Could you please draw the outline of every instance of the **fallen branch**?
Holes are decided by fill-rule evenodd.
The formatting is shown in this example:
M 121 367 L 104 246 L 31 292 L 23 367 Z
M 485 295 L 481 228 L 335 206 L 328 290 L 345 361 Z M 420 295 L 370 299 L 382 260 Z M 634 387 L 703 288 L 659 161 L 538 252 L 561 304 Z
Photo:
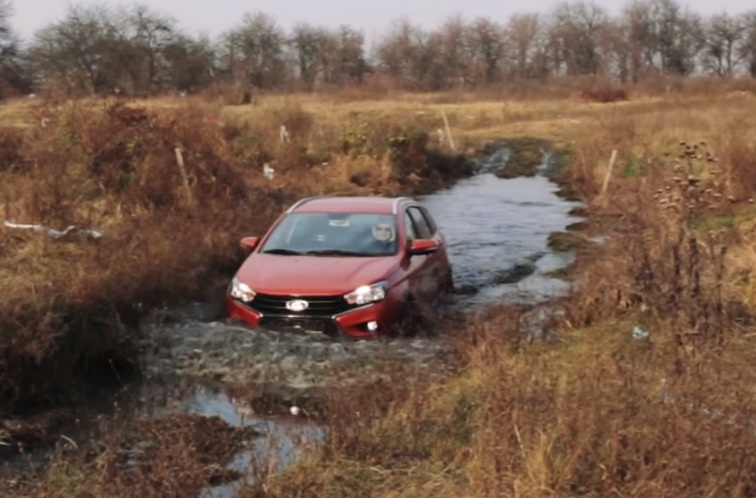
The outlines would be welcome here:
M 36 224 L 20 224 L 7 220 L 4 222 L 4 226 L 11 229 L 30 230 L 44 233 L 56 240 L 62 240 L 74 234 L 84 234 L 96 240 L 100 239 L 104 234 L 100 231 L 88 229 L 82 229 L 72 225 L 63 230 L 62 231 Z

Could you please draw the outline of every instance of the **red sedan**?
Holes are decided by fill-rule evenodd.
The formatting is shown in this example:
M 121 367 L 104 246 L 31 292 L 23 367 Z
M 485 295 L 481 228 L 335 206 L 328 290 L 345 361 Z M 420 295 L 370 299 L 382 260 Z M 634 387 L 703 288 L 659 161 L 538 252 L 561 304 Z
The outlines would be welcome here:
M 428 211 L 417 202 L 409 198 L 359 197 L 314 197 L 298 201 L 277 220 L 264 237 L 245 237 L 240 244 L 251 252 L 228 286 L 227 299 L 229 317 L 253 325 L 292 327 L 306 331 L 361 338 L 400 331 L 417 322 L 422 310 L 453 288 L 452 274 L 443 236 Z

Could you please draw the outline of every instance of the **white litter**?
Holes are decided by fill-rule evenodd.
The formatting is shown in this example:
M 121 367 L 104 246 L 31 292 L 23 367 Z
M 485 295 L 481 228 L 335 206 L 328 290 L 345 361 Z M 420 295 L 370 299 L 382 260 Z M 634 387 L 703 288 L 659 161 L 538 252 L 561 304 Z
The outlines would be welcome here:
M 275 170 L 266 163 L 263 166 L 263 174 L 265 178 L 269 180 L 273 180 L 275 175 Z
M 633 339 L 638 340 L 644 340 L 649 338 L 650 334 L 649 332 L 643 329 L 636 325 L 633 329 L 632 331 L 632 335 Z
M 31 230 L 45 233 L 53 239 L 60 240 L 76 233 L 87 235 L 96 240 L 100 239 L 104 235 L 101 231 L 88 229 L 82 229 L 72 225 L 63 230 L 58 230 L 41 225 L 35 224 L 21 224 L 8 220 L 4 221 L 4 226 L 12 229 Z
M 279 136 L 281 144 L 282 143 L 286 143 L 290 142 L 290 138 L 289 133 L 285 125 L 281 125 L 279 132 Z

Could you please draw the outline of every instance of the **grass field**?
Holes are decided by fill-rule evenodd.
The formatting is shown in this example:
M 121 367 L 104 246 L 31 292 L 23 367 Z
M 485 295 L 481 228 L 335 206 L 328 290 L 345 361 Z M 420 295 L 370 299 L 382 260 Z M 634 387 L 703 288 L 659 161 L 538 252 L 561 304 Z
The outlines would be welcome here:
M 75 380 L 87 359 L 130 358 L 131 325 L 149 305 L 189 297 L 238 260 L 234 244 L 241 235 L 262 230 L 290 201 L 312 193 L 408 193 L 428 191 L 466 174 L 457 153 L 471 153 L 495 139 L 522 137 L 545 139 L 564 152 L 568 168 L 559 179 L 565 191 L 584 200 L 590 234 L 609 235 L 609 243 L 586 250 L 568 274 L 576 288 L 553 323 L 557 339 L 546 343 L 522 342 L 516 309 L 496 308 L 469 319 L 457 343 L 457 362 L 444 382 L 408 386 L 367 383 L 360 392 L 334 393 L 329 402 L 330 437 L 320 453 L 240 495 L 289 497 L 422 496 L 602 497 L 607 496 L 753 496 L 756 491 L 756 333 L 751 319 L 756 302 L 753 203 L 756 191 L 756 94 L 715 88 L 706 94 L 634 95 L 627 101 L 601 104 L 577 98 L 505 99 L 482 95 L 400 95 L 375 99 L 340 99 L 335 96 L 265 96 L 252 106 L 224 107 L 198 98 L 153 100 L 117 105 L 92 100 L 54 104 L 25 101 L 3 107 L 0 147 L 6 160 L 0 171 L 6 219 L 63 227 L 73 224 L 105 231 L 100 241 L 56 242 L 40 234 L 4 229 L 0 247 L 0 280 L 6 293 L 0 308 L 2 402 L 10 408 L 52 393 L 50 378 Z M 207 462 L 186 450 L 193 445 L 180 435 L 167 440 L 147 479 L 117 470 L 106 451 L 94 460 L 69 456 L 58 460 L 27 493 L 38 496 L 194 496 L 207 474 Z M 447 117 L 455 148 L 433 142 Z M 264 162 L 277 170 L 272 182 L 261 175 Z M 648 339 L 633 339 L 634 326 L 649 332 Z M 285 125 L 291 140 L 280 141 L 280 125 Z M 358 408 L 362 423 L 353 423 Z

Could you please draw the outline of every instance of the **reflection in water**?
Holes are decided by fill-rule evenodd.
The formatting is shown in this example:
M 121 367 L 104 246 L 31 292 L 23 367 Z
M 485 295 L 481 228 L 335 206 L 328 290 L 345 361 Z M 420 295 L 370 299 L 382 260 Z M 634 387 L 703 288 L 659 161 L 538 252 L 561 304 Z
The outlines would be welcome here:
M 233 496 L 243 485 L 253 482 L 256 477 L 277 473 L 293 463 L 296 458 L 312 447 L 323 441 L 326 435 L 325 427 L 308 421 L 300 417 L 257 418 L 246 403 L 231 398 L 220 388 L 201 386 L 196 389 L 192 397 L 186 400 L 181 410 L 186 413 L 219 417 L 229 424 L 235 426 L 249 426 L 261 433 L 246 450 L 238 454 L 227 468 L 240 472 L 247 477 L 239 481 L 206 489 L 202 498 L 227 498 Z
M 576 203 L 566 201 L 555 194 L 557 186 L 543 176 L 501 179 L 488 172 L 460 181 L 452 188 L 418 199 L 427 207 L 446 237 L 456 285 L 466 296 L 461 298 L 457 304 L 465 309 L 495 302 L 538 302 L 566 290 L 565 281 L 548 277 L 547 273 L 570 263 L 573 255 L 547 252 L 547 240 L 550 233 L 563 230 L 567 225 L 581 219 L 566 215 Z M 503 274 L 518 266 L 532 269 L 531 273 L 518 282 L 499 283 Z M 470 289 L 475 292 L 463 292 Z

